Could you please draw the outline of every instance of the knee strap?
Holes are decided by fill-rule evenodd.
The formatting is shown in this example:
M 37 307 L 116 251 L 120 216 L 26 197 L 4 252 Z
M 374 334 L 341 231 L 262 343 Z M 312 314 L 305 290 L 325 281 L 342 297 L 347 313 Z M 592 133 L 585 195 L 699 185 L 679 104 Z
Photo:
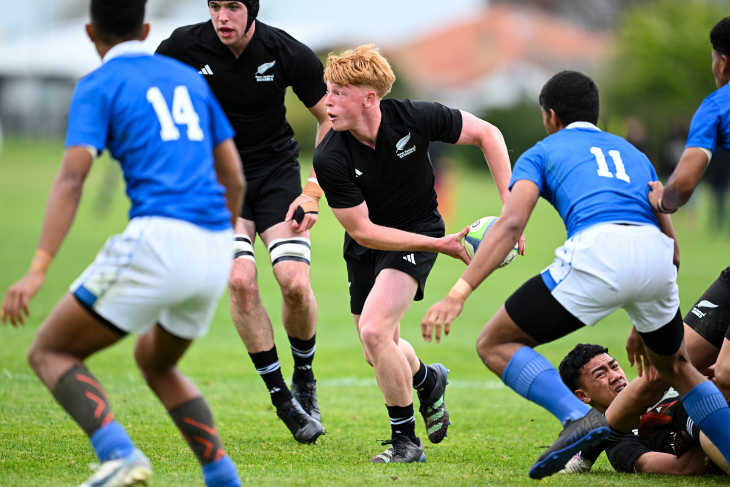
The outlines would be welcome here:
M 235 250 L 234 259 L 241 258 L 247 259 L 255 262 L 254 250 L 251 241 L 248 236 L 241 234 L 237 234 L 235 237 L 235 243 L 234 248 Z
M 310 239 L 298 237 L 283 239 L 276 239 L 269 243 L 268 251 L 269 250 L 272 266 L 280 262 L 289 261 L 302 262 L 309 265 L 311 257 L 310 244 Z

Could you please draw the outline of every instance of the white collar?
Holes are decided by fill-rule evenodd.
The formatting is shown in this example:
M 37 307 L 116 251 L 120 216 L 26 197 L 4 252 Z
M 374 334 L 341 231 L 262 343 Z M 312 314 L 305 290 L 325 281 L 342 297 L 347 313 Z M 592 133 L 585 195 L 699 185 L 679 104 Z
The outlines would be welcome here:
M 588 122 L 578 121 L 579 122 L 574 122 L 565 127 L 567 129 L 574 129 L 572 128 L 585 129 L 598 131 L 602 131 L 601 130 L 593 124 Z
M 138 40 L 133 40 L 120 43 L 114 46 L 107 52 L 102 61 L 104 64 L 111 60 L 118 57 L 130 55 L 151 55 L 151 53 L 147 50 L 142 42 Z

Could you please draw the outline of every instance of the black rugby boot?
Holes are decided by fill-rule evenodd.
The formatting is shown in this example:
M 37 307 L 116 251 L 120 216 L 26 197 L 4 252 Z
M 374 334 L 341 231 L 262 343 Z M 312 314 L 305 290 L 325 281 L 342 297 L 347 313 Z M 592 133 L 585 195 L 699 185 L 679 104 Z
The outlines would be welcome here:
M 316 380 L 309 382 L 298 382 L 292 381 L 291 386 L 291 392 L 294 398 L 298 400 L 305 412 L 313 418 L 321 423 L 321 414 L 319 408 L 317 399 Z
M 609 436 L 611 430 L 605 417 L 594 408 L 587 415 L 575 421 L 568 420 L 555 443 L 544 452 L 530 469 L 529 476 L 534 479 L 540 479 L 554 474 L 563 469 L 573 456 L 589 446 L 594 447 Z
M 316 443 L 317 438 L 326 433 L 320 422 L 308 415 L 302 408 L 295 398 L 283 406 L 277 409 L 277 416 L 284 422 L 291 432 L 296 440 L 301 443 Z
M 429 396 L 423 398 L 420 392 L 418 394 L 420 405 L 419 410 L 424 420 L 429 440 L 433 443 L 440 443 L 447 435 L 447 430 L 450 423 L 448 410 L 445 405 L 445 389 L 448 384 L 447 378 L 449 370 L 445 368 L 442 364 L 438 363 L 426 366 L 436 377 L 436 384 Z
M 385 451 L 370 460 L 373 463 L 403 463 L 426 462 L 426 457 L 419 438 L 416 438 L 416 443 L 412 442 L 407 436 L 399 436 L 393 439 L 384 441 L 381 445 L 390 445 Z

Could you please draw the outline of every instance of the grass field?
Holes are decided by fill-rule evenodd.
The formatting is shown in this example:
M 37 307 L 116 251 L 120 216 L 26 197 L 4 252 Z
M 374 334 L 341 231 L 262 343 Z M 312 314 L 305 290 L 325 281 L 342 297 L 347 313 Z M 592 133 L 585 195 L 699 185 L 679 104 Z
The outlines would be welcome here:
M 315 447 L 295 443 L 269 403 L 268 395 L 232 325 L 226 298 L 221 301 L 209 335 L 195 344 L 180 366 L 199 386 L 211 404 L 227 450 L 247 485 L 330 485 L 353 484 L 382 485 L 501 485 L 532 484 L 526 473 L 535 459 L 560 431 L 560 425 L 552 416 L 516 395 L 481 364 L 474 350 L 475 338 L 484 323 L 520 284 L 552 262 L 553 250 L 565 240 L 565 230 L 556 212 L 541 200 L 526 230 L 527 256 L 496 272 L 470 299 L 463 314 L 452 327 L 452 334 L 439 345 L 424 343 L 420 337 L 420 322 L 428 307 L 446 294 L 464 268 L 459 262 L 441 256 L 430 278 L 425 300 L 414 304 L 402 324 L 402 336 L 412 342 L 423 362 L 442 362 L 451 370 L 447 401 L 452 420 L 448 438 L 439 445 L 426 444 L 427 464 L 378 466 L 367 460 L 384 449 L 376 440 L 390 436 L 387 414 L 371 369 L 364 361 L 349 311 L 346 272 L 341 253 L 343 232 L 325 204 L 312 236 L 312 282 L 319 306 L 318 345 L 314 366 L 319 385 L 319 398 L 327 433 Z M 119 183 L 114 191 L 109 190 L 110 161 L 102 157 L 94 167 L 73 229 L 51 269 L 45 287 L 32 303 L 30 323 L 23 328 L 0 327 L 0 486 L 76 486 L 90 475 L 89 464 L 96 460 L 84 434 L 64 413 L 27 365 L 25 356 L 37 328 L 75 277 L 89 264 L 108 236 L 125 228 L 128 204 Z M 118 420 L 152 461 L 155 471 L 154 486 L 202 486 L 199 468 L 191 452 L 136 369 L 132 357 L 132 338 L 90 359 L 89 366 L 106 387 Z M 0 159 L 0 290 L 4 290 L 25 272 L 36 247 L 47 193 L 62 155 L 61 142 L 9 140 Z M 727 264 L 730 247 L 728 236 L 708 229 L 707 205 L 701 202 L 675 217 L 683 257 L 679 280 L 682 305 L 686 310 Z M 689 485 L 730 483 L 726 477 L 685 478 L 616 474 L 603 456 L 589 476 L 555 476 L 541 482 L 550 485 Z M 579 341 L 603 344 L 625 363 L 623 343 L 630 326 L 626 313 L 618 311 L 597 326 L 538 349 L 555 364 Z M 463 173 L 459 178 L 458 217 L 451 230 L 483 216 L 498 214 L 501 206 L 487 173 Z M 284 374 L 291 374 L 292 362 L 279 313 L 281 298 L 267 262 L 265 248 L 256 243 L 263 300 L 272 317 Z M 110 203 L 105 217 L 96 209 L 102 201 Z M 416 432 L 426 438 L 420 417 Z

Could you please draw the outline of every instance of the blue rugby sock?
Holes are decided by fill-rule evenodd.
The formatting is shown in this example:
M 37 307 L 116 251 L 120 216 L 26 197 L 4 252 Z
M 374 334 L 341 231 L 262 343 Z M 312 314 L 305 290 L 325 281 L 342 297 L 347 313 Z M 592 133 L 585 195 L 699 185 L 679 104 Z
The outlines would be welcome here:
M 542 356 L 526 345 L 515 353 L 505 369 L 502 379 L 505 384 L 523 397 L 545 408 L 564 424 L 570 419 L 575 420 L 582 418 L 590 411 L 590 407 L 579 400 L 572 391 L 567 388 L 555 367 Z
M 107 425 L 99 428 L 91 435 L 90 439 L 92 446 L 101 462 L 123 458 L 134 452 L 134 445 L 124 429 L 118 422 L 112 421 Z
M 239 487 L 242 485 L 238 477 L 235 465 L 228 456 L 223 456 L 220 460 L 204 465 L 202 468 L 204 476 L 204 480 L 207 487 Z
M 722 394 L 712 382 L 706 381 L 696 386 L 682 398 L 682 402 L 691 419 L 721 452 L 726 461 L 730 461 L 730 410 Z

